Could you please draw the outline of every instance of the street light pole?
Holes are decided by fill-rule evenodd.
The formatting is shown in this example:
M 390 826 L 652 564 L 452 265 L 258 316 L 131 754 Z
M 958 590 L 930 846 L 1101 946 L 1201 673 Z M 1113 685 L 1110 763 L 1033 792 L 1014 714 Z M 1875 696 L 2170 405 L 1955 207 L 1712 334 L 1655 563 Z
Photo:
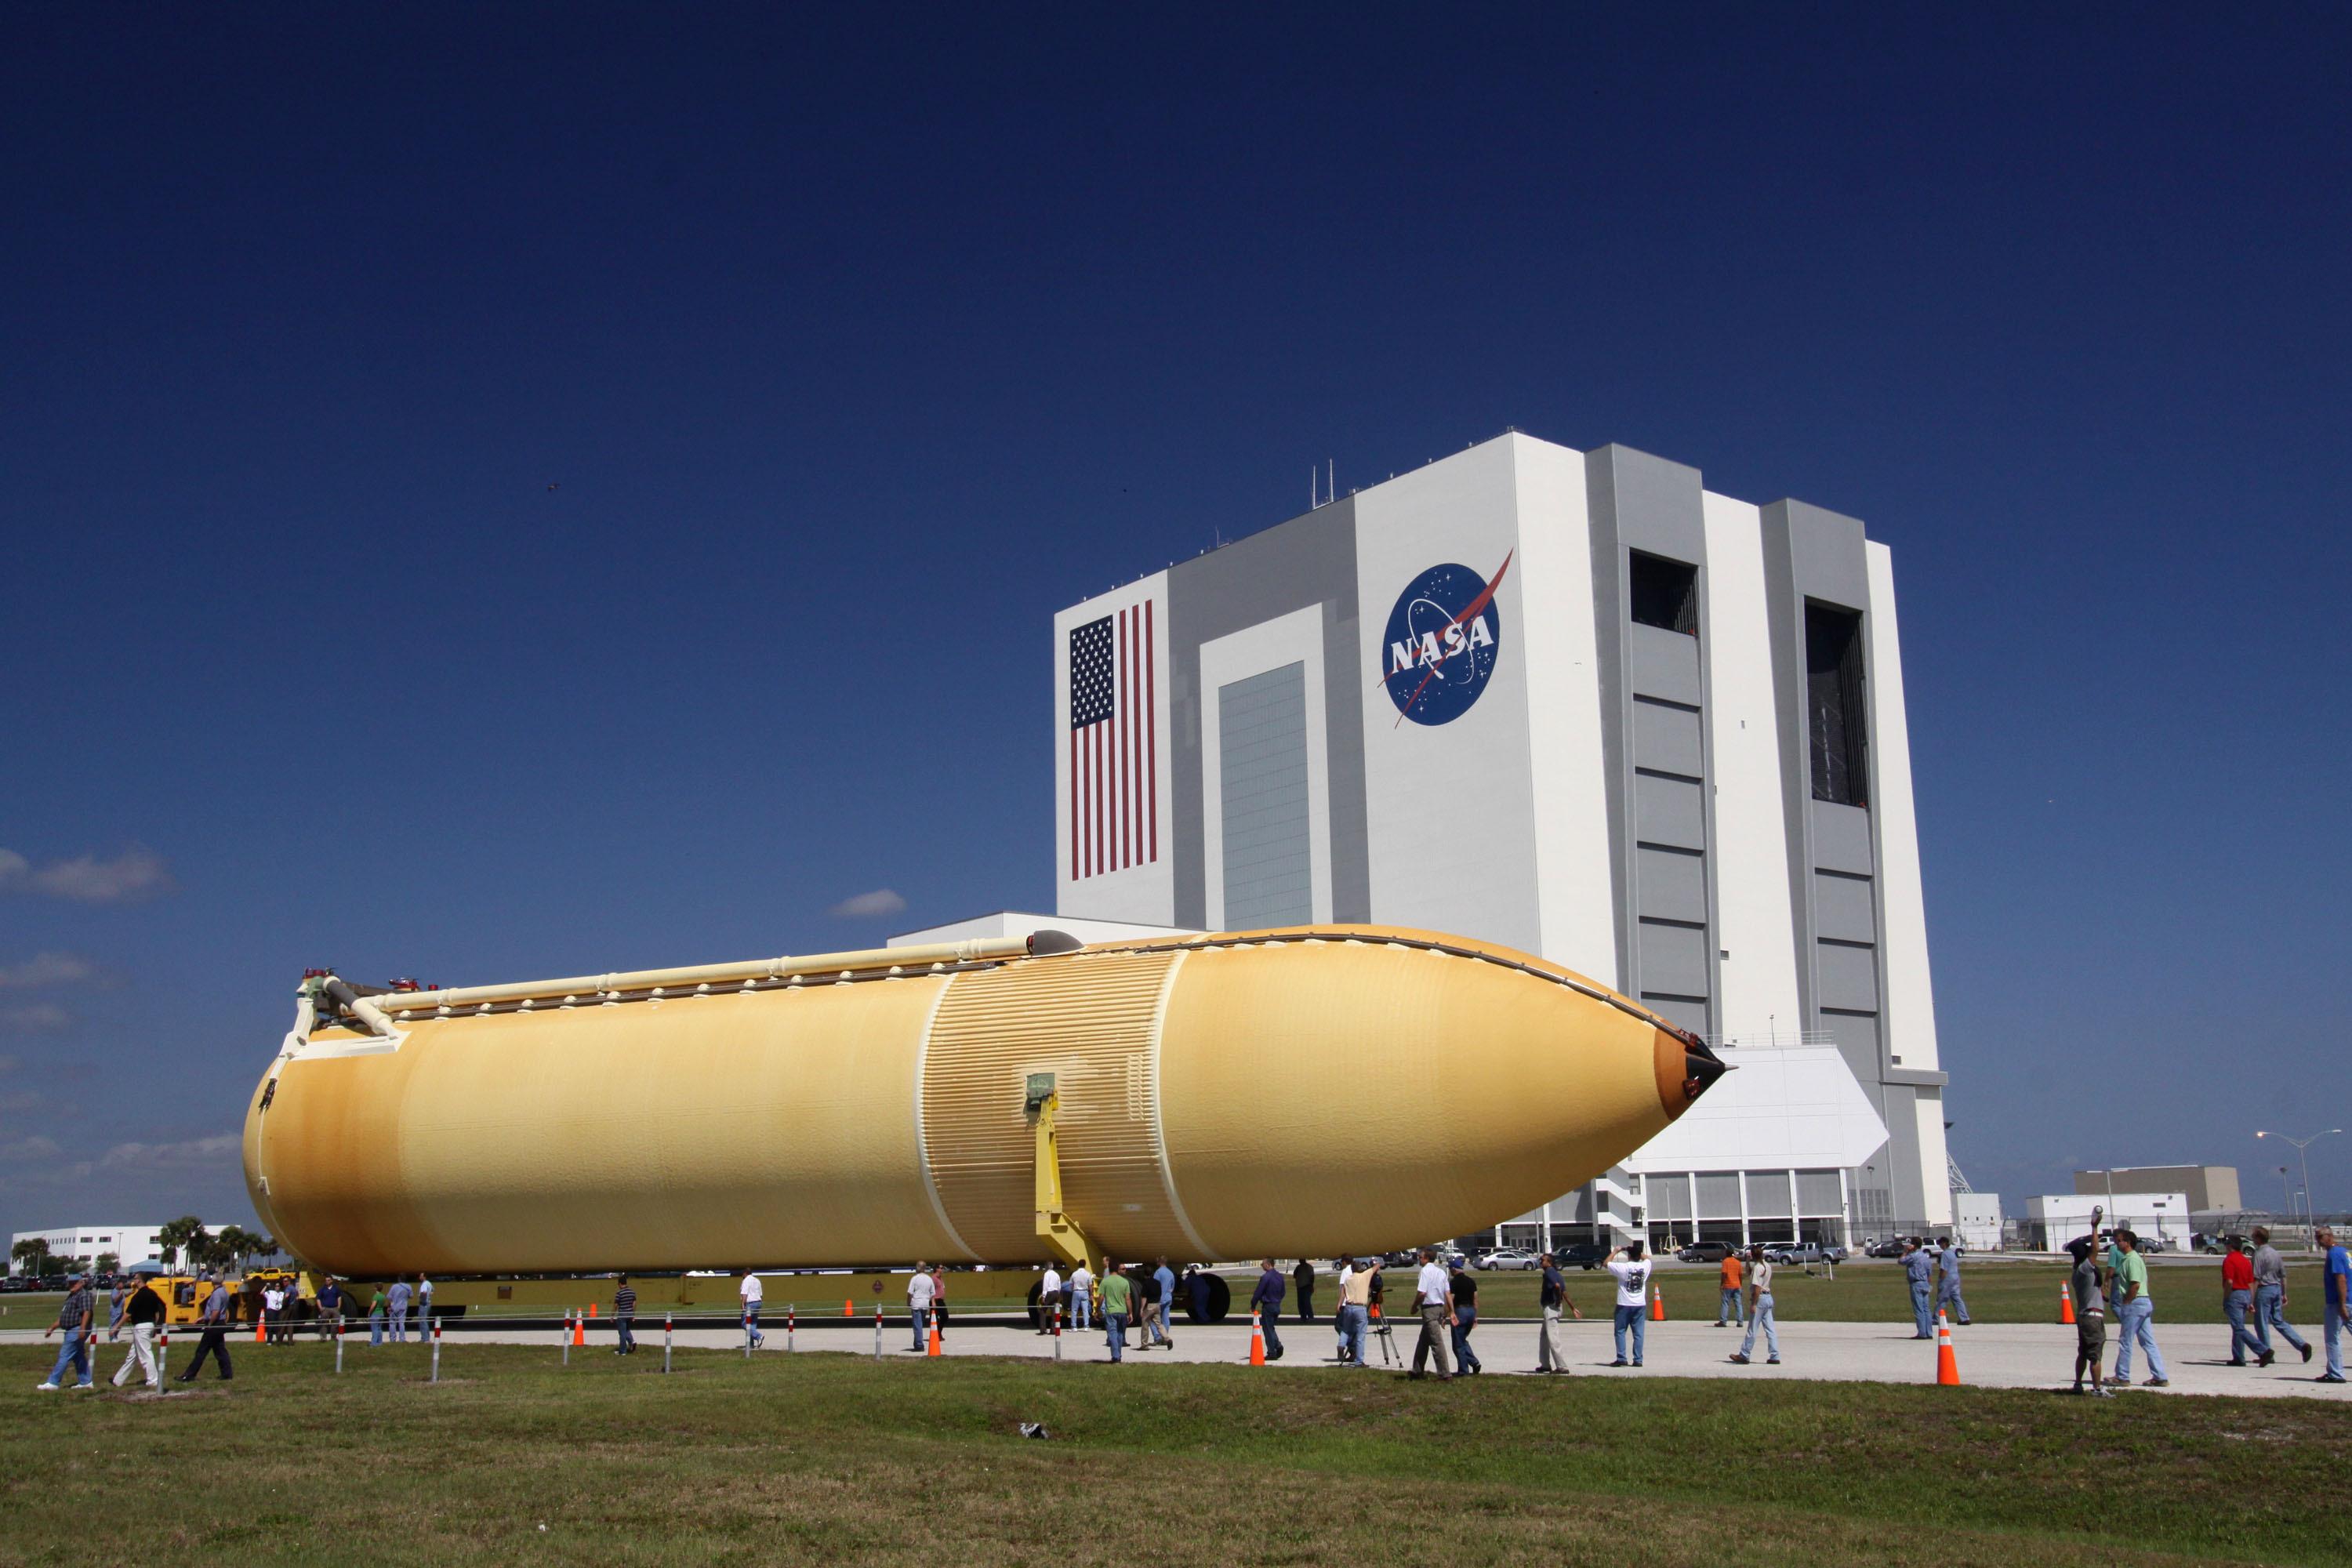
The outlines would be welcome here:
M 2300 1139 L 2275 1132 L 2257 1131 L 2256 1137 L 2276 1137 L 2296 1149 L 2303 1175 L 2303 1190 L 2307 1224 L 2307 1243 L 2315 1248 L 2315 1205 L 2313 1201 L 2308 1177 L 2307 1147 L 2326 1136 L 2340 1134 L 2344 1129 L 2326 1130 Z

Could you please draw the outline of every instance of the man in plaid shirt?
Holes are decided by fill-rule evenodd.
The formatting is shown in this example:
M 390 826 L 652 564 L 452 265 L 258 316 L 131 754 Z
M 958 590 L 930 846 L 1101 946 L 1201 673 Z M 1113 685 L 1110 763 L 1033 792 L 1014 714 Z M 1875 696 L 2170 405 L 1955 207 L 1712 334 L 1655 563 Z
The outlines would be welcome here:
M 89 1341 L 93 1328 L 94 1300 L 82 1275 L 75 1274 L 68 1279 L 68 1291 L 56 1322 L 43 1333 L 44 1339 L 62 1329 L 64 1337 L 59 1354 L 47 1381 L 37 1386 L 37 1391 L 58 1392 L 61 1376 L 70 1365 L 78 1375 L 77 1390 L 87 1391 L 93 1386 Z

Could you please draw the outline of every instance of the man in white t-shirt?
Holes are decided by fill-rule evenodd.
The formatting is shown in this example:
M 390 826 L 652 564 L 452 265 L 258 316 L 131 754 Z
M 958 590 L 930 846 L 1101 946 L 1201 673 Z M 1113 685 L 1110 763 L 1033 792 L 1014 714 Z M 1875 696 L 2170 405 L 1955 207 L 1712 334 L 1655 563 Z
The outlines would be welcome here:
M 1045 1268 L 1040 1284 L 1034 1313 L 1037 1333 L 1051 1334 L 1063 1287 L 1062 1279 L 1057 1269 L 1049 1262 Z
M 1072 1270 L 1067 1280 L 1067 1290 L 1069 1300 L 1069 1326 L 1081 1331 L 1089 1328 L 1092 1319 L 1092 1293 L 1094 1278 L 1083 1259 Z
M 1604 1265 L 1616 1281 L 1613 1329 L 1616 1355 L 1612 1366 L 1626 1367 L 1626 1341 L 1629 1325 L 1633 1339 L 1632 1366 L 1639 1368 L 1643 1364 L 1648 1287 L 1654 1265 L 1643 1258 L 1644 1246 L 1638 1240 L 1611 1253 Z
M 1424 1375 L 1425 1360 L 1433 1350 L 1440 1381 L 1450 1381 L 1454 1374 L 1449 1349 L 1450 1331 L 1454 1321 L 1451 1284 L 1449 1272 L 1436 1263 L 1433 1250 L 1423 1247 L 1418 1254 L 1421 1265 L 1416 1284 L 1415 1304 L 1422 1321 L 1421 1333 L 1415 1347 L 1409 1376 L 1417 1380 Z
M 934 1290 L 934 1283 L 927 1265 L 919 1261 L 908 1285 L 907 1295 L 912 1327 L 912 1350 L 920 1354 L 926 1350 L 926 1331 L 929 1327 Z
M 752 1348 L 758 1349 L 764 1343 L 764 1337 L 759 1328 L 759 1316 L 763 1295 L 762 1282 L 756 1273 L 747 1268 L 739 1286 L 739 1295 L 741 1302 L 744 1324 Z
M 434 1286 L 429 1277 L 420 1275 L 416 1293 L 421 1340 L 430 1341 L 431 1336 Z
M 266 1342 L 274 1344 L 281 1342 L 281 1337 L 290 1342 L 290 1335 L 285 1334 L 283 1321 L 286 1294 L 278 1284 L 272 1282 L 264 1288 L 263 1296 Z

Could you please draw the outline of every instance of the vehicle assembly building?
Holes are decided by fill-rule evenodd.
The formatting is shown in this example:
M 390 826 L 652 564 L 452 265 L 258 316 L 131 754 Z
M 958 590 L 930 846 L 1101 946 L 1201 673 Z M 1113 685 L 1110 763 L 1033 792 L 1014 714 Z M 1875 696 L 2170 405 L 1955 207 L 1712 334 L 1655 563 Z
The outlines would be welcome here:
M 1857 1236 L 1950 1221 L 1945 1127 L 1891 558 L 1857 521 L 1790 500 L 1759 506 L 1707 491 L 1697 469 L 1616 446 L 1581 453 L 1514 432 L 1065 609 L 1054 619 L 1057 916 L 1184 931 L 1363 922 L 1452 931 L 1533 953 L 1614 987 L 1717 1046 L 1735 1070 L 1693 1112 L 1597 1180 L 1518 1212 L 1507 1240 L 1627 1234 L 1727 1239 Z M 1432 1118 L 1465 1111 L 1440 1081 L 1421 1107 Z

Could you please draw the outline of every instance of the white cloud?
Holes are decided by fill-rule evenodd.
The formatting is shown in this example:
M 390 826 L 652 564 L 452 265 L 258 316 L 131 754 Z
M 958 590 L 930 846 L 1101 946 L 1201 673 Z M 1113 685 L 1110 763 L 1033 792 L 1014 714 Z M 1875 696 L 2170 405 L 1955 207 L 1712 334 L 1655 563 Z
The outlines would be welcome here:
M 855 895 L 833 906 L 828 911 L 832 917 L 843 919 L 857 919 L 875 918 L 898 914 L 907 908 L 907 901 L 892 889 L 883 888 Z
M 0 1162 L 16 1162 L 53 1159 L 62 1152 L 60 1147 L 49 1138 L 36 1135 L 0 1144 Z
M 132 845 L 110 860 L 89 855 L 35 867 L 23 854 L 0 847 L 0 891 L 27 891 L 89 904 L 132 904 L 173 890 L 176 886 L 163 858 L 142 846 Z
M 26 961 L 12 965 L 0 965 L 0 989 L 25 988 L 76 984 L 94 977 L 98 972 L 95 965 L 75 954 L 53 952 L 43 952 Z
M 50 1034 L 62 1032 L 70 1026 L 73 1018 L 65 1009 L 50 1004 L 37 1004 L 20 1007 L 0 1009 L 0 1033 L 28 1034 Z
M 131 1168 L 152 1170 L 179 1170 L 215 1165 L 238 1158 L 241 1152 L 241 1136 L 232 1132 L 193 1140 L 163 1143 L 127 1142 L 113 1145 L 99 1160 L 100 1167 Z

